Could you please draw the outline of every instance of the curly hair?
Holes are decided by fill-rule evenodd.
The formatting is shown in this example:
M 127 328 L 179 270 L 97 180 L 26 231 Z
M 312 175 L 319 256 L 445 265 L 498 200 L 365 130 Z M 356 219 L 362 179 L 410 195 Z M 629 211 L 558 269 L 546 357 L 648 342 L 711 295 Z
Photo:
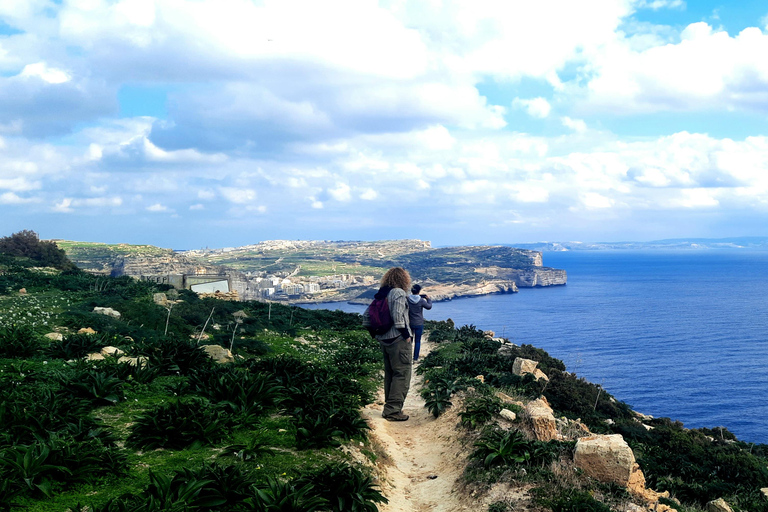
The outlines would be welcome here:
M 381 279 L 381 287 L 388 286 L 394 288 L 400 288 L 404 290 L 408 290 L 411 283 L 411 278 L 408 272 L 404 269 L 400 267 L 395 267 L 388 270 Z

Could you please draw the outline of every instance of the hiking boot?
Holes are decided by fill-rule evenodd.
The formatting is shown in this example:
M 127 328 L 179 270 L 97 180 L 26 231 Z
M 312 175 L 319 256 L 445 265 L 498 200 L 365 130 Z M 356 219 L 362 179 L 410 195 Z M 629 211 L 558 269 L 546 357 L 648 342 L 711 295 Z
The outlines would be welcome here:
M 386 416 L 385 417 L 386 420 L 391 421 L 407 421 L 409 418 L 409 416 L 400 412 Z

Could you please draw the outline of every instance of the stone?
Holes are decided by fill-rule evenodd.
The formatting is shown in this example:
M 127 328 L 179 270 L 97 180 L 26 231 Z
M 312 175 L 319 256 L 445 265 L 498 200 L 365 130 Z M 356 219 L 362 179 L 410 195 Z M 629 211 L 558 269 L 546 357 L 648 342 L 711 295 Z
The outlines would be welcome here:
M 768 496 L 768 487 L 764 488 L 761 488 L 760 490 L 767 498 Z
M 537 368 L 536 368 L 533 374 L 536 379 L 539 380 L 543 379 L 548 383 L 549 379 L 545 373 L 541 370 Z
M 516 375 L 521 376 L 525 374 L 533 373 L 536 369 L 538 362 L 531 360 L 518 357 L 514 360 L 512 372 Z
M 723 498 L 719 498 L 719 499 L 711 501 L 707 503 L 706 512 L 733 512 L 731 507 L 728 504 Z
M 116 347 L 112 346 L 106 346 L 101 349 L 101 354 L 105 356 L 120 356 L 124 355 L 124 351 Z
M 27 292 L 26 288 L 23 288 L 19 289 L 19 294 L 24 295 L 28 294 L 27 293 Z
M 504 393 L 500 391 L 496 391 L 495 396 L 497 397 L 503 402 L 509 404 L 516 405 L 522 408 L 526 406 L 522 401 L 515 399 Z
M 527 421 L 537 440 L 542 441 L 549 441 L 559 439 L 556 423 L 552 408 L 549 405 L 545 397 L 542 397 L 529 403 L 525 407 L 525 416 Z
M 94 361 L 103 360 L 106 358 L 100 353 L 91 353 L 86 356 L 86 360 L 90 361 Z
M 165 307 L 168 305 L 168 299 L 165 293 L 159 292 L 161 293 L 154 293 L 153 296 L 153 300 L 155 304 Z
M 603 482 L 614 483 L 623 486 L 628 486 L 634 470 L 637 465 L 632 450 L 619 433 L 611 435 L 594 435 L 578 439 L 576 445 L 574 456 L 575 465 L 580 468 L 589 476 Z M 633 484 L 638 485 L 637 475 Z M 644 476 L 642 483 L 644 488 Z
M 491 330 L 485 330 L 487 331 L 483 331 L 484 336 L 489 339 L 493 339 L 495 336 L 495 332 Z
M 54 332 L 53 332 L 46 334 L 44 337 L 49 339 L 53 341 L 63 341 L 63 334 Z
M 219 345 L 204 345 L 203 347 L 204 351 L 208 354 L 211 359 L 218 363 L 224 364 L 225 363 L 234 363 L 234 358 L 231 351 Z
M 486 382 L 485 381 L 484 375 L 478 375 L 474 378 L 482 383 Z
M 99 314 L 105 315 L 114 318 L 118 319 L 121 317 L 121 313 L 111 308 L 105 307 L 94 307 L 93 312 Z
M 497 349 L 497 354 L 502 357 L 512 358 L 515 354 L 515 350 L 513 345 L 508 344 L 504 344 Z
M 97 332 L 93 329 L 89 327 L 85 328 L 83 328 L 79 329 L 77 333 L 80 334 L 96 334 Z
M 510 421 L 514 422 L 517 418 L 516 414 L 512 411 L 508 409 L 501 409 L 500 413 L 499 413 L 501 417 Z

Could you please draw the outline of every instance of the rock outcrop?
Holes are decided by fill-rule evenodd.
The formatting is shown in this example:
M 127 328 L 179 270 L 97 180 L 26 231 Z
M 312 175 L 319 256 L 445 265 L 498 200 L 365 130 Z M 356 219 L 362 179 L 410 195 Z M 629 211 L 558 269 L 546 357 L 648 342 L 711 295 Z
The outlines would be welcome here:
M 537 368 L 538 362 L 531 360 L 517 357 L 513 363 L 513 368 L 512 370 L 515 375 L 522 376 L 527 374 L 531 374 L 538 380 L 542 379 L 546 381 L 550 380 L 544 372 Z
M 706 507 L 707 512 L 733 512 L 731 507 L 728 504 L 723 498 L 719 498 L 719 499 L 711 501 L 707 504 L 707 509 Z
M 231 351 L 219 345 L 204 345 L 203 348 L 204 350 L 209 356 L 215 362 L 223 364 L 228 363 L 234 363 L 234 357 Z
M 118 319 L 121 317 L 121 313 L 117 311 L 112 308 L 106 307 L 94 307 L 93 312 L 99 314 L 112 317 Z
M 600 481 L 614 483 L 624 486 L 628 485 L 636 463 L 634 455 L 631 449 L 620 434 L 611 435 L 595 435 L 582 438 L 577 441 L 574 457 L 574 463 L 592 477 Z
M 533 433 L 537 440 L 544 441 L 558 440 L 559 436 L 553 411 L 545 397 L 529 402 L 525 407 L 525 417 L 529 427 Z

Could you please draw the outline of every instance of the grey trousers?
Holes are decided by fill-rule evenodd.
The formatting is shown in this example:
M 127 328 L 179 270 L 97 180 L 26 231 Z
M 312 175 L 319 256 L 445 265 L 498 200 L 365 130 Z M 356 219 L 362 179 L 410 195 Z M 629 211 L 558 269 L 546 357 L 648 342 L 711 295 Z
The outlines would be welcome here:
M 412 341 L 407 341 L 400 336 L 393 343 L 387 344 L 380 342 L 383 354 L 385 375 L 384 380 L 385 403 L 382 415 L 387 416 L 401 412 L 409 389 L 411 377 L 413 348 Z

